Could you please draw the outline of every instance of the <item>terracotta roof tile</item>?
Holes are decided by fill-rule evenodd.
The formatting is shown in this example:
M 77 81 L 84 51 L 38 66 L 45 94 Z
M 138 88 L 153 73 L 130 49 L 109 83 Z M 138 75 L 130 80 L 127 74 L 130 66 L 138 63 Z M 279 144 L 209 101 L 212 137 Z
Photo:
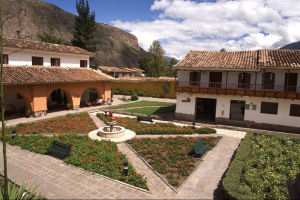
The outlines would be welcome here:
M 229 51 L 221 52 L 197 51 L 190 51 L 178 64 L 173 67 L 176 69 L 212 69 L 235 70 L 259 70 L 259 68 L 300 68 L 300 50 L 255 50 L 253 51 L 239 51 L 227 52 Z
M 15 85 L 38 84 L 44 84 L 76 82 L 84 82 L 105 81 L 109 81 L 114 79 L 112 77 L 98 71 L 86 68 L 61 67 L 56 67 L 34 66 L 18 66 L 4 65 L 3 69 L 4 81 L 4 85 Z
M 116 82 L 143 82 L 152 81 L 157 82 L 162 81 L 166 81 L 170 82 L 175 81 L 175 78 L 169 77 L 119 77 L 121 78 L 117 78 L 113 81 Z
M 65 45 L 48 43 L 36 41 L 24 40 L 19 39 L 3 38 L 3 46 L 6 47 L 14 48 L 29 49 L 33 50 L 50 51 L 62 53 L 68 53 L 86 55 L 92 56 L 95 54 L 78 47 Z

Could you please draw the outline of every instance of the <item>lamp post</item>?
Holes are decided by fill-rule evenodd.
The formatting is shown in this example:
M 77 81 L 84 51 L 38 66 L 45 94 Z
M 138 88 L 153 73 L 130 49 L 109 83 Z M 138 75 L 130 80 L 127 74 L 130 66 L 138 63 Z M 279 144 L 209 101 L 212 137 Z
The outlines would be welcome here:
M 12 137 L 14 140 L 17 135 L 15 130 L 13 130 L 12 133 Z
M 192 129 L 195 129 L 195 122 L 193 122 L 192 126 L 193 124 Z
M 128 162 L 126 161 L 122 164 L 124 164 L 123 174 L 126 176 L 128 176 Z

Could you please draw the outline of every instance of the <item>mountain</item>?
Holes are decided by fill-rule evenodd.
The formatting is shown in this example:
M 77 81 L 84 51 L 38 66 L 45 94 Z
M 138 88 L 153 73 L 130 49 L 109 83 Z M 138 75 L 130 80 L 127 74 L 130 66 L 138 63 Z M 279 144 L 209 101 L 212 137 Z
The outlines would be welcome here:
M 65 43 L 71 43 L 73 26 L 75 19 L 75 15 L 65 11 L 54 5 L 38 0 L 3 0 L 3 14 L 4 18 L 11 15 L 15 14 L 20 8 L 24 8 L 25 12 L 21 14 L 16 15 L 5 23 L 3 30 L 3 37 L 17 38 L 16 31 L 20 31 L 21 39 L 40 40 L 39 35 L 49 34 L 60 39 Z M 99 42 L 98 49 L 100 50 L 96 52 L 95 61 L 97 65 L 102 65 L 126 67 L 138 67 L 138 61 L 140 56 L 144 54 L 144 50 L 140 47 L 139 48 L 137 37 L 118 28 L 102 23 L 97 23 L 97 29 L 96 38 Z
M 291 43 L 284 46 L 279 49 L 287 49 L 296 50 L 300 50 L 300 41 L 292 43 Z

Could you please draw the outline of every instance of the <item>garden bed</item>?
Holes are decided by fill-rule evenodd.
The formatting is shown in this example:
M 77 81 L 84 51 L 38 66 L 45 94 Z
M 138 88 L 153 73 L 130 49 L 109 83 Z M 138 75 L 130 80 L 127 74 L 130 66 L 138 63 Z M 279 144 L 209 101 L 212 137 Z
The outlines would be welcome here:
M 88 113 L 80 113 L 78 114 L 68 114 L 64 116 L 42 121 L 30 123 L 23 123 L 19 124 L 15 127 L 11 127 L 7 128 L 7 134 L 11 134 L 13 130 L 15 130 L 17 134 L 27 134 L 50 133 L 67 133 L 86 134 L 97 128 L 93 121 L 90 117 Z
M 14 139 L 12 137 L 8 137 L 8 141 L 11 145 L 15 145 L 19 146 L 23 149 L 29 150 L 38 153 L 43 154 L 47 154 L 47 147 L 51 146 L 53 139 L 68 144 L 72 144 L 71 152 L 70 156 L 64 159 L 64 162 L 84 169 L 89 171 L 103 175 L 113 179 L 121 181 L 144 189 L 148 189 L 148 187 L 145 179 L 142 175 L 137 173 L 131 164 L 129 162 L 128 169 L 128 176 L 123 175 L 123 162 L 128 161 L 125 155 L 118 151 L 117 146 L 114 142 L 104 141 L 91 140 L 88 136 L 70 135 L 62 135 L 51 137 L 40 135 L 32 135 L 30 136 L 19 136 Z
M 287 181 L 294 181 L 296 177 L 296 174 L 300 172 L 300 138 L 253 133 L 248 133 L 241 143 L 233 160 L 222 182 L 222 185 L 228 198 L 239 199 L 289 199 L 289 193 L 287 183 Z
M 201 161 L 193 157 L 191 153 L 193 149 L 193 145 L 199 140 L 199 137 L 177 137 L 173 138 L 161 138 L 151 139 L 147 138 L 141 139 L 133 139 L 127 142 L 130 146 L 152 166 L 152 168 L 162 175 L 163 178 L 167 180 L 168 183 L 175 187 L 177 187 L 183 183 L 188 177 L 194 169 Z M 211 150 L 217 143 L 220 139 L 220 137 L 202 137 L 204 144 L 208 145 Z
M 129 118 L 114 117 L 115 120 L 117 125 L 125 127 L 125 128 L 133 131 L 138 135 L 146 135 L 150 134 L 151 135 L 182 134 L 209 134 L 217 132 L 213 129 L 206 127 L 193 129 L 191 126 L 182 126 L 184 127 L 174 125 L 173 123 L 158 123 L 152 124 L 148 123 L 138 122 L 137 119 Z M 106 123 L 110 120 L 103 114 L 98 113 L 97 115 L 100 119 Z

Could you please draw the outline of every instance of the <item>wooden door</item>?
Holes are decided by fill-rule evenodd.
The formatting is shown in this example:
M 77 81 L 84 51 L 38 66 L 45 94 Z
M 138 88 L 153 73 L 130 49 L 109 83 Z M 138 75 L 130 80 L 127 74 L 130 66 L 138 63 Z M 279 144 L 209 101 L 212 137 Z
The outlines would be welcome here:
M 285 91 L 290 92 L 295 92 L 297 87 L 297 78 L 298 74 L 296 73 L 286 73 L 285 76 Z
M 222 78 L 222 72 L 210 72 L 209 79 L 209 87 L 214 88 L 221 88 Z
M 251 74 L 247 73 L 240 73 L 239 75 L 238 84 L 238 88 L 245 89 L 249 89 L 250 87 Z

